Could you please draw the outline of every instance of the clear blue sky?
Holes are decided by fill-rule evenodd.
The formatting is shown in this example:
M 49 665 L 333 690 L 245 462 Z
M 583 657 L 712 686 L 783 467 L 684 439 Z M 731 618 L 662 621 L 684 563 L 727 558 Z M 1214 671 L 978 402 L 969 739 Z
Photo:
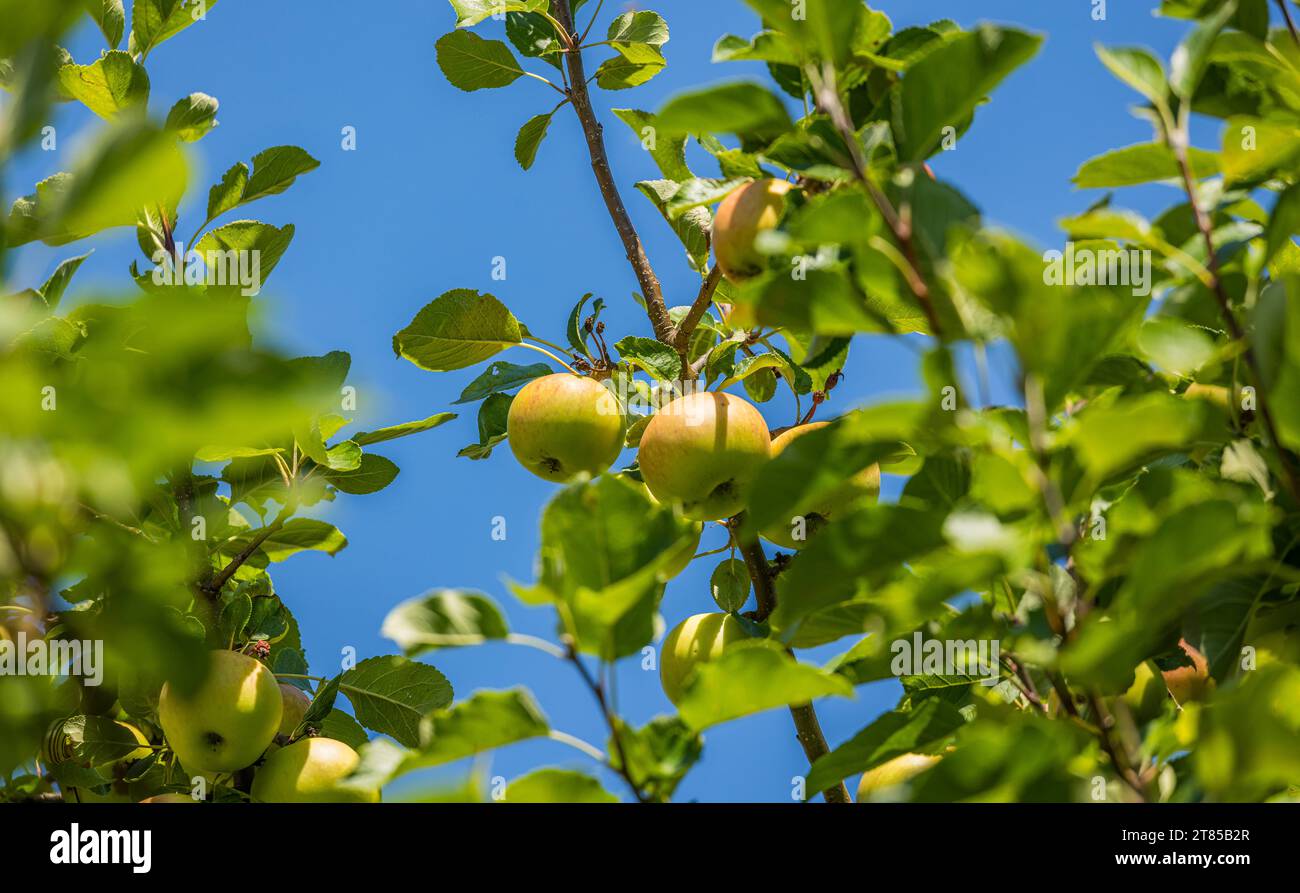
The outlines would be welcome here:
M 435 65 L 434 42 L 454 24 L 449 3 L 407 1 L 395 4 L 222 3 L 201 24 L 160 47 L 149 59 L 155 116 L 195 89 L 219 98 L 221 126 L 197 146 L 198 174 L 190 195 L 204 202 L 208 187 L 228 166 L 274 144 L 300 144 L 323 163 L 287 193 L 245 208 L 249 217 L 298 227 L 294 242 L 257 304 L 277 342 L 295 353 L 351 352 L 362 426 L 407 421 L 445 410 L 479 369 L 434 376 L 392 356 L 390 339 L 423 305 L 449 288 L 493 291 L 541 336 L 561 341 L 565 314 L 582 293 L 592 290 L 612 304 L 608 322 L 620 334 L 651 334 L 629 295 L 636 286 L 595 188 L 577 123 L 569 112 L 558 115 L 532 172 L 521 172 L 511 154 L 520 123 L 554 105 L 554 92 L 526 79 L 504 90 L 463 93 L 446 84 Z M 278 589 L 300 621 L 314 672 L 333 674 L 341 648 L 353 645 L 362 657 L 392 651 L 378 630 L 389 608 L 432 587 L 479 589 L 502 602 L 516 631 L 551 636 L 551 614 L 512 602 L 501 579 L 531 580 L 540 509 L 554 488 L 520 469 L 505 449 L 484 463 L 454 457 L 476 437 L 473 408 L 448 426 L 380 449 L 403 468 L 396 485 L 373 497 L 342 497 L 326 513 L 352 543 L 336 558 L 302 555 L 277 568 Z M 887 0 L 875 3 L 901 27 L 949 17 L 967 26 L 983 20 L 1017 24 L 1048 35 L 1040 56 L 1001 88 L 959 147 L 933 163 L 938 175 L 957 184 L 995 221 L 1045 246 L 1060 241 L 1053 221 L 1087 207 L 1097 196 L 1078 193 L 1068 182 L 1080 162 L 1107 149 L 1150 139 L 1149 126 L 1126 113 L 1135 96 L 1110 78 L 1094 57 L 1092 43 L 1148 45 L 1167 57 L 1186 26 L 1152 17 L 1155 0 L 1110 2 L 1109 21 L 1093 22 L 1089 3 L 1025 0 Z M 774 711 L 708 731 L 704 759 L 679 790 L 678 799 L 789 801 L 792 777 L 807 769 L 786 711 Z M 671 25 L 667 72 L 639 90 L 595 96 L 599 110 L 629 106 L 654 110 L 675 91 L 760 71 L 753 67 L 710 64 L 711 45 L 723 33 L 751 34 L 757 20 L 739 0 L 662 0 L 652 5 Z M 477 689 L 530 685 L 557 728 L 604 746 L 604 728 L 572 668 L 532 650 L 496 645 L 433 655 L 462 698 Z M 689 302 L 697 286 L 675 238 L 631 183 L 658 175 L 625 125 L 606 115 L 610 160 L 672 304 Z M 882 338 L 859 338 L 831 408 L 832 413 L 917 388 L 916 353 Z M 819 709 L 830 743 L 840 743 L 896 702 L 900 688 L 893 682 L 860 687 L 856 699 L 824 702 Z M 89 114 L 67 106 L 59 112 L 60 152 L 28 154 L 6 186 L 12 196 L 62 166 Z M 100 240 L 76 283 L 123 289 L 136 245 L 126 230 Z M 575 750 L 546 741 L 516 745 L 493 755 L 489 772 L 511 778 L 539 765 L 589 766 Z M 654 675 L 629 660 L 619 671 L 620 706 L 637 725 L 670 709 Z M 706 585 L 712 560 L 702 560 L 670 585 L 662 609 L 669 623 L 713 607 Z M 85 249 L 23 249 L 14 281 L 37 286 L 57 260 Z M 1173 201 L 1173 195 L 1153 186 L 1120 199 L 1150 213 Z M 88 29 L 71 42 L 78 62 L 90 62 L 103 43 Z M 763 408 L 773 425 L 789 424 L 792 408 L 779 399 Z M 342 152 L 340 130 L 356 127 L 358 151 Z M 491 281 L 492 258 L 507 258 L 508 281 Z M 507 518 L 508 540 L 491 540 L 491 518 Z M 810 656 L 823 661 L 838 651 L 832 645 Z M 515 362 L 533 362 L 537 355 L 520 351 Z

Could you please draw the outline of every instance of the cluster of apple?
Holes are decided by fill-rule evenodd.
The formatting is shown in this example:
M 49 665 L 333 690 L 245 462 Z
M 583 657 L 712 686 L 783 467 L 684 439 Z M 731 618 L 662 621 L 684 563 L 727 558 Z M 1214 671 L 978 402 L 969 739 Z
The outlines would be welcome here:
M 300 729 L 311 701 L 300 689 L 279 682 L 259 659 L 234 651 L 212 651 L 206 678 L 198 690 L 184 697 L 168 684 L 162 688 L 158 708 L 159 723 L 168 746 L 181 765 L 180 777 L 202 776 L 209 784 L 252 767 L 251 799 L 258 803 L 378 802 L 379 790 L 343 783 L 359 763 L 359 756 L 347 743 L 323 737 L 292 738 Z M 130 800 L 124 778 L 132 763 L 149 756 L 155 750 L 141 731 L 126 722 L 117 723 L 140 743 L 140 748 L 111 764 L 95 769 L 112 787 L 108 796 L 77 789 L 75 798 L 84 802 Z M 141 801 L 155 803 L 196 803 L 189 793 L 156 794 Z
M 830 423 L 812 422 L 787 429 L 773 437 L 762 414 L 748 401 L 728 393 L 697 390 L 678 397 L 657 410 L 640 436 L 637 458 L 640 476 L 653 500 L 678 507 L 683 516 L 700 524 L 728 519 L 745 509 L 750 488 L 761 467 L 799 437 Z M 610 468 L 625 448 L 626 417 L 613 393 L 597 379 L 565 372 L 532 380 L 520 390 L 512 402 L 507 421 L 508 443 L 522 466 L 546 480 L 562 484 L 581 474 L 599 475 Z M 728 279 L 738 283 L 760 272 L 767 263 L 757 244 L 760 234 L 779 225 L 790 184 L 772 179 L 753 182 L 727 196 L 714 215 L 713 244 L 718 264 Z M 708 613 L 691 616 L 670 631 L 661 650 L 661 682 L 668 699 L 677 704 L 689 674 L 697 664 L 716 658 L 730 643 L 748 638 L 743 626 L 732 614 Z M 798 549 L 836 514 L 879 495 L 880 469 L 872 465 L 847 482 L 837 493 L 797 513 L 798 527 L 780 525 L 761 531 L 763 537 L 780 547 Z

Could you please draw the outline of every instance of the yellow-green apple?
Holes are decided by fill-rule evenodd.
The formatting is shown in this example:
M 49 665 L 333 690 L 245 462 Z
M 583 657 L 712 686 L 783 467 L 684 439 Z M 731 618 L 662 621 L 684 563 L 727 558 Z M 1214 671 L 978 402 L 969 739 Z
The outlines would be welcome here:
M 279 735 L 290 736 L 296 730 L 301 723 L 311 703 L 311 698 L 299 688 L 285 683 L 278 684 L 282 699 L 282 718 L 278 731 Z
M 685 517 L 698 521 L 720 520 L 740 512 L 746 504 L 748 487 L 770 456 L 771 439 L 765 420 L 755 407 L 739 397 L 724 393 L 701 391 L 680 397 L 662 408 L 652 419 L 642 437 L 638 454 L 640 472 L 652 494 L 662 502 L 680 502 Z
M 763 536 L 775 544 L 792 549 L 802 549 L 807 543 L 835 514 L 855 505 L 877 500 L 880 490 L 880 469 L 876 464 L 859 472 L 830 494 L 811 505 L 799 507 L 792 515 L 788 523 L 774 525 L 762 531 Z M 811 432 L 828 426 L 830 422 L 813 422 L 788 429 L 772 440 L 771 454 L 774 459 L 795 440 Z
M 313 803 L 336 802 L 360 803 L 379 802 L 379 790 L 348 787 L 339 783 L 349 776 L 359 763 L 359 756 L 348 744 L 332 739 L 316 737 L 303 739 L 275 752 L 257 770 L 251 790 L 253 800 L 271 803 Z
M 280 727 L 283 710 L 281 693 L 273 674 L 257 659 L 232 651 L 210 651 L 208 672 L 200 688 L 187 698 L 169 684 L 164 685 L 159 699 L 159 720 L 168 742 L 188 771 L 225 773 L 238 771 L 252 764 L 268 747 Z
M 190 795 L 177 793 L 169 793 L 165 794 L 155 795 L 141 800 L 140 803 L 152 803 L 175 804 L 187 803 L 192 804 L 197 802 Z
M 545 480 L 563 483 L 584 472 L 595 475 L 608 470 L 623 449 L 626 426 L 622 411 L 612 391 L 594 379 L 561 372 L 535 379 L 523 387 L 512 401 L 507 420 L 508 441 L 517 460 L 527 469 Z
M 1134 681 L 1122 697 L 1138 722 L 1146 722 L 1158 716 L 1169 697 L 1169 691 L 1158 667 L 1152 660 L 1146 660 L 1136 668 Z
M 715 215 L 713 227 L 713 245 L 717 262 L 727 279 L 733 282 L 741 282 L 758 274 L 766 267 L 766 257 L 756 248 L 756 240 L 760 233 L 774 229 L 779 222 L 785 205 L 785 197 L 792 187 L 788 182 L 772 179 L 763 179 L 748 184 L 732 192 L 720 204 Z
M 672 629 L 666 637 L 661 648 L 660 666 L 661 684 L 665 694 L 672 703 L 677 704 L 682 696 L 687 678 L 693 669 L 718 657 L 730 644 L 749 638 L 743 628 L 733 615 L 719 613 L 704 613 L 691 616 Z
M 940 761 L 941 756 L 907 753 L 887 761 L 863 774 L 857 792 L 858 802 L 868 802 L 879 797 L 881 793 L 910 781 L 931 768 Z
M 1214 680 L 1210 677 L 1207 658 L 1185 640 L 1180 640 L 1179 646 L 1193 663 L 1189 666 L 1183 666 L 1163 672 L 1163 678 L 1170 694 L 1179 705 L 1202 700 L 1214 689 Z

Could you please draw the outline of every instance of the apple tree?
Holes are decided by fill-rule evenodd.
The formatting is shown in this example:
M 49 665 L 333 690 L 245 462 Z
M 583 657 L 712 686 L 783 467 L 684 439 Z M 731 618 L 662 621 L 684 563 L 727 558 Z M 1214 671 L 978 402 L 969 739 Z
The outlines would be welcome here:
M 787 709 L 807 759 L 805 796 L 849 802 L 848 780 L 860 774 L 859 799 L 1135 800 L 1288 799 L 1300 780 L 1297 642 L 1300 481 L 1300 247 L 1300 39 L 1283 2 L 1160 2 L 1160 14 L 1186 20 L 1187 35 L 1169 61 L 1138 47 L 1097 47 L 1099 62 L 1129 88 L 1152 139 L 1080 162 L 1076 185 L 1108 193 L 1062 220 L 1065 242 L 1047 252 L 983 221 L 979 208 L 926 163 L 979 125 L 979 107 L 1041 49 L 1042 37 L 1012 27 L 940 23 L 897 30 L 884 12 L 850 0 L 750 0 L 756 34 L 719 38 L 712 59 L 764 63 L 770 79 L 729 79 L 679 95 L 652 112 L 629 105 L 600 121 L 592 91 L 630 92 L 663 72 L 670 25 L 653 10 L 614 13 L 583 0 L 451 0 L 456 28 L 437 40 L 437 66 L 459 90 L 534 89 L 539 113 L 520 127 L 514 153 L 524 169 L 572 162 L 545 154 L 550 128 L 580 126 L 594 181 L 635 276 L 646 325 L 616 334 L 600 319 L 606 301 L 588 294 L 549 317 L 520 319 L 497 296 L 460 288 L 437 297 L 393 337 L 398 355 L 438 375 L 478 367 L 460 402 L 479 401 L 478 440 L 459 455 L 498 462 L 503 443 L 530 472 L 562 485 L 543 509 L 536 579 L 509 586 L 518 601 L 555 612 L 554 642 L 512 635 L 502 608 L 485 593 L 440 589 L 396 607 L 384 628 L 409 656 L 500 639 L 543 649 L 572 664 L 609 727 L 605 747 L 581 746 L 622 778 L 617 795 L 586 774 L 544 768 L 511 784 L 504 799 L 667 800 L 699 757 L 709 728 L 762 710 Z M 375 741 L 362 754 L 368 776 L 387 779 L 551 732 L 532 696 L 518 690 L 481 692 L 431 716 L 418 747 Z M 924 394 L 826 414 L 848 353 L 893 338 L 915 347 Z M 655 656 L 672 713 L 636 728 L 615 712 L 608 682 L 619 662 Z M 665 294 L 627 206 L 645 201 L 680 240 L 699 290 L 679 301 Z M 902 678 L 902 700 L 844 741 L 826 741 L 815 705 L 887 678 Z M 663 592 L 691 560 L 709 557 L 717 613 L 661 618 Z M 625 183 L 609 163 L 605 127 L 630 127 L 659 176 Z M 1013 356 L 1016 400 L 995 406 L 974 387 L 987 346 Z M 1173 204 L 1154 220 L 1122 207 L 1124 188 L 1146 182 L 1172 186 Z M 1192 145 L 1192 116 L 1218 120 L 1220 145 Z M 760 413 L 779 388 L 794 395 L 794 417 Z M 939 643 L 939 660 L 898 661 L 906 647 Z M 497 357 L 512 347 L 549 355 L 526 366 Z M 800 655 L 834 642 L 842 653 L 824 666 Z M 898 499 L 879 499 L 882 474 L 902 486 Z

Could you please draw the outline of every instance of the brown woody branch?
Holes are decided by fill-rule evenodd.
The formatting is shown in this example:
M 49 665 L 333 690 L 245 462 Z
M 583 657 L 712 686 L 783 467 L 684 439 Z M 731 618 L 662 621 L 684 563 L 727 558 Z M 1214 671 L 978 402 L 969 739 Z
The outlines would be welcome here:
M 774 611 L 777 603 L 774 582 L 763 547 L 758 539 L 740 544 L 739 548 L 753 582 L 758 610 L 754 619 L 763 622 Z M 812 704 L 790 705 L 790 710 L 796 730 L 796 735 L 810 766 L 830 750 L 816 713 Z M 846 787 L 841 780 L 836 785 L 821 792 L 828 803 L 852 803 Z M 732 531 L 738 531 L 743 523 L 743 517 L 739 517 L 732 522 Z
M 1278 6 L 1281 11 L 1291 36 L 1298 46 L 1300 46 L 1300 33 L 1293 18 L 1285 0 L 1276 0 Z
M 555 0 L 551 11 L 566 33 L 559 35 L 566 46 L 564 57 L 570 81 L 567 94 L 581 122 L 589 152 L 591 165 L 610 216 L 623 243 L 627 257 L 639 282 L 656 338 L 668 344 L 672 343 L 673 326 L 669 317 L 660 284 L 652 268 L 642 242 L 629 216 L 613 177 L 603 138 L 603 128 L 592 107 L 582 56 L 574 26 L 569 0 Z
M 1243 357 L 1255 383 L 1259 414 L 1269 438 L 1277 452 L 1288 492 L 1294 500 L 1300 501 L 1300 472 L 1293 457 L 1281 441 L 1270 403 L 1264 391 L 1264 377 L 1254 348 L 1245 331 L 1237 319 L 1223 283 L 1213 237 L 1213 222 L 1207 210 L 1202 207 L 1197 195 L 1195 180 L 1188 161 L 1187 134 L 1185 126 L 1180 134 L 1171 134 L 1170 143 L 1176 155 L 1186 193 L 1207 253 L 1207 268 L 1211 276 L 1211 290 L 1215 296 L 1230 337 L 1243 348 Z
M 933 336 L 942 339 L 943 331 L 929 287 L 921 273 L 914 241 L 910 216 L 898 212 L 885 194 L 870 177 L 869 165 L 857 136 L 856 130 L 837 91 L 833 70 L 829 66 L 819 75 L 814 67 L 808 67 L 809 80 L 813 85 L 818 106 L 827 113 L 849 152 L 853 171 L 894 236 L 906 264 L 902 271 L 910 289 L 924 312 Z

